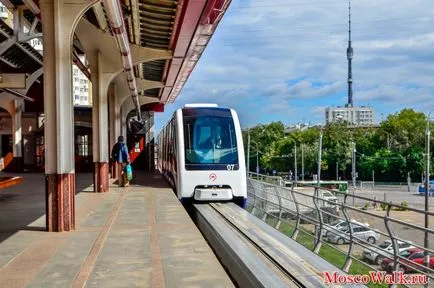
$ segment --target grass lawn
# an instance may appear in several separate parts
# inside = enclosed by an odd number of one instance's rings
[[[319,252],[319,255],[324,259],[330,263],[341,269],[342,269],[346,259],[346,255],[342,253],[323,243]],[[314,237],[312,232],[307,232],[299,231],[296,241],[304,246],[310,250],[314,250]],[[369,271],[373,271],[369,267],[354,260],[350,268],[349,274],[356,275],[354,274],[363,275],[369,275]],[[279,228],[281,232],[288,236],[292,236],[295,226],[295,221],[293,226],[289,225],[288,223],[282,222]],[[385,284],[368,284],[368,287],[377,288],[386,288],[389,286]],[[268,220],[267,218],[267,223],[271,225],[275,224],[277,220]]]

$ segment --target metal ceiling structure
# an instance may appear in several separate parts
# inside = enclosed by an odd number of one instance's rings
[[[1,19],[0,20],[0,71],[7,72],[25,72],[30,74],[42,67],[43,61],[42,55],[37,51],[33,47],[27,43],[20,43],[15,41],[14,32],[12,28]]]
[[[152,61],[134,66],[135,76],[142,79],[154,81],[161,81],[165,83],[165,87],[151,89],[139,92],[139,95],[156,98],[162,103],[172,103],[178,95],[215,30],[224,13],[230,4],[231,0],[204,0],[200,1],[186,0],[123,0],[121,1],[130,43],[146,47],[174,51],[173,59]],[[107,31],[107,18],[98,14],[105,13],[104,7],[99,8],[89,9],[84,16],[87,20],[100,29]]]
[[[134,73],[137,78],[154,81],[160,81],[165,84],[163,88],[156,88],[143,91],[139,91],[139,95],[155,98],[159,102],[164,104],[174,102],[210,39],[223,15],[232,0],[132,0],[120,0],[130,43],[144,47],[173,51],[173,59],[152,61],[134,66]],[[18,41],[8,49],[0,54],[0,70],[5,71],[23,69],[29,74],[42,66],[42,56],[27,43]],[[13,10],[20,7],[26,26],[31,27],[37,33],[43,32],[39,17],[38,0],[0,0],[8,9]],[[99,2],[85,13],[84,18],[98,28],[111,34],[103,4]],[[14,37],[14,31],[5,22],[0,20],[0,46]],[[74,61],[85,74],[90,76],[88,68],[79,62],[78,55],[84,53],[78,40],[74,38]]]

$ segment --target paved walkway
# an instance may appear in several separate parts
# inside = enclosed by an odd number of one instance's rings
[[[202,236],[161,176],[155,174],[138,177],[136,184],[122,189],[111,184],[109,193],[92,193],[92,174],[77,174],[76,187],[79,192],[76,196],[76,232],[50,233],[45,232],[45,197],[44,174],[22,174],[24,180],[23,184],[0,190],[0,287],[170,287],[233,287],[232,283]],[[8,176],[5,172],[1,176]]]

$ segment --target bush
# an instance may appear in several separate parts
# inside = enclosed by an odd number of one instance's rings
[[[402,201],[400,205],[402,206],[401,211],[406,211],[408,207],[408,202],[406,201]]]
[[[380,206],[384,212],[386,210],[387,206],[385,203],[381,203]]]
[[[366,202],[363,208],[361,209],[365,210],[368,210],[371,205],[369,202]]]

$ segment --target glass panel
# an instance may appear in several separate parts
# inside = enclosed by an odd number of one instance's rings
[[[237,142],[236,141],[235,130],[233,121],[231,117],[192,115],[190,116],[184,116],[184,130],[185,152],[186,164],[238,164]]]

